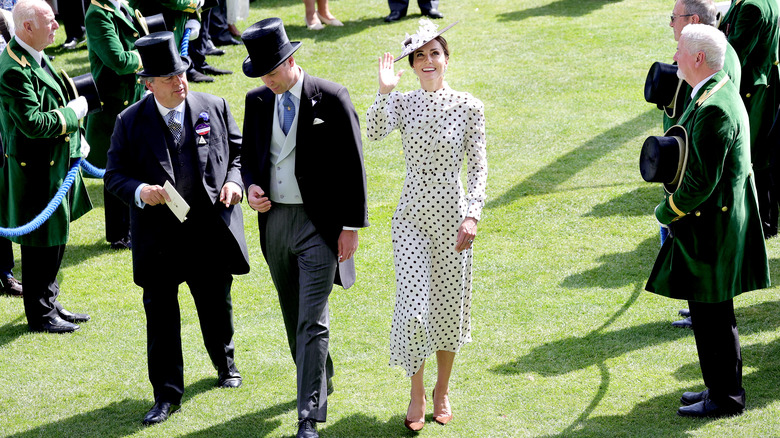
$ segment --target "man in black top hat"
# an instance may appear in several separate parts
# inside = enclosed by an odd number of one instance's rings
[[[147,321],[148,357],[149,376],[154,392],[155,403],[142,422],[147,425],[165,421],[181,400],[184,389],[178,287],[183,282],[187,283],[197,308],[206,349],[218,374],[217,386],[227,388],[240,386],[242,381],[234,361],[232,305],[230,291],[233,274],[247,274],[249,268],[240,203],[243,189],[240,173],[239,156],[241,135],[224,99],[203,93],[189,92],[185,73],[190,63],[178,55],[172,32],[157,32],[141,38],[135,44],[145,68],[138,73],[151,93],[118,115],[109,150],[105,182],[109,190],[130,206],[134,282],[143,289],[143,300]],[[183,205],[177,194],[190,206],[185,219],[174,214],[174,208]]]
[[[328,297],[335,282],[348,289],[355,281],[354,254],[358,246],[358,229],[368,226],[366,204],[366,183],[358,118],[347,91],[343,86],[306,74],[296,63],[292,55],[301,46],[300,42],[290,43],[280,18],[270,18],[254,24],[243,33],[242,38],[249,54],[242,67],[247,76],[261,79],[265,85],[247,92],[242,173],[250,207],[258,211],[261,247],[277,290],[291,352],[297,367],[297,404],[299,416],[299,437],[317,437],[316,422],[326,422],[328,392],[332,391],[333,364],[328,350],[329,336]]]

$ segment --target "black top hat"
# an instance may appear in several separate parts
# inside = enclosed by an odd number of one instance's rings
[[[60,71],[66,85],[66,93],[69,100],[72,100],[82,96],[86,98],[88,106],[88,114],[91,114],[102,111],[102,104],[94,78],[92,74],[88,73],[72,78],[63,70]]]
[[[685,128],[679,125],[674,125],[662,136],[652,136],[647,138],[642,147],[639,166],[643,179],[648,182],[662,182],[667,192],[672,193],[679,187],[687,164],[688,152],[688,136]]]
[[[139,10],[136,10],[136,19],[141,28],[142,37],[156,32],[168,31],[163,14],[161,13],[145,17],[141,14]]]
[[[241,36],[248,53],[248,55],[243,64],[243,73],[249,77],[260,77],[269,73],[279,66],[301,46],[301,42],[290,42],[284,28],[281,18],[268,18],[255,23],[244,31]]]
[[[138,51],[141,58],[144,69],[136,74],[143,77],[165,77],[178,75],[186,71],[189,67],[190,63],[188,59],[181,56],[176,48],[174,36],[172,32],[167,31],[163,32],[156,32],[146,36],[142,37],[135,42],[135,46]]]
[[[674,118],[682,109],[682,105],[685,99],[679,95],[681,89],[684,81],[677,76],[678,65],[656,62],[652,64],[647,76],[644,91],[644,95],[647,102],[657,104],[658,108],[666,111],[668,116]]]

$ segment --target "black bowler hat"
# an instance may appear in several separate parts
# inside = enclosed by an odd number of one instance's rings
[[[66,93],[69,100],[72,100],[82,96],[86,98],[88,106],[88,114],[91,114],[102,111],[102,104],[94,78],[92,74],[88,73],[72,78],[63,70],[60,71],[66,85]]]
[[[143,77],[165,77],[178,75],[186,71],[189,67],[190,63],[188,59],[180,55],[176,47],[174,36],[172,32],[167,31],[163,32],[156,32],[146,36],[142,37],[135,42],[135,46],[138,51],[141,58],[144,69],[136,74]]]
[[[255,23],[244,31],[241,36],[248,53],[248,55],[243,64],[243,73],[249,77],[260,77],[269,73],[279,66],[301,46],[301,42],[290,42],[284,28],[281,18],[268,18]]]
[[[136,10],[136,19],[141,28],[142,37],[156,32],[167,31],[167,27],[162,13],[149,16],[145,17],[141,14],[139,10]]]
[[[685,100],[684,96],[679,96],[684,81],[677,76],[678,65],[655,62],[651,67],[647,76],[644,91],[644,95],[647,102],[657,104],[658,108],[664,110],[669,117],[673,118],[679,115],[683,109],[682,106]]]
[[[685,128],[679,125],[674,125],[662,136],[652,136],[647,138],[642,147],[639,166],[643,179],[648,182],[662,182],[667,192],[672,193],[680,186],[687,163],[688,155],[688,136]]]

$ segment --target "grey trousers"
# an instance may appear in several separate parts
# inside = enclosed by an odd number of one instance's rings
[[[337,255],[328,247],[307,216],[302,205],[274,204],[269,211],[265,230],[260,230],[266,241],[266,257],[272,279],[277,290],[290,350],[297,369],[297,405],[300,419],[308,418],[320,422],[326,421],[327,407],[327,380],[333,376],[333,364],[328,350],[329,336],[329,319],[328,298],[333,286],[333,281],[337,267]]]

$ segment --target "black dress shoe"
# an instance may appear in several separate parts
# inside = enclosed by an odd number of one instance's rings
[[[189,82],[194,82],[198,83],[207,82],[214,82],[214,78],[206,75],[195,70],[188,70],[187,73],[187,77]]]
[[[444,16],[441,12],[436,9],[430,9],[430,10],[422,12],[422,15],[427,16],[434,19],[440,19],[444,17]]]
[[[673,327],[680,328],[693,328],[692,322],[690,317],[687,317],[681,320],[675,321],[672,324]]]
[[[58,311],[59,316],[64,320],[70,323],[81,323],[89,321],[91,318],[88,314],[74,313],[67,310],[63,308]]]
[[[399,11],[391,11],[389,15],[385,17],[384,21],[387,22],[394,22],[399,20],[405,16],[406,15]]]
[[[207,56],[221,56],[225,54],[226,53],[224,50],[214,47],[206,50],[204,53]]]
[[[81,328],[77,325],[66,321],[59,317],[54,317],[43,323],[40,327],[30,328],[34,331],[53,333],[70,333],[75,331]]]
[[[8,277],[0,273],[0,292],[14,296],[20,297],[23,296],[23,290],[21,282],[20,282],[12,276]]]
[[[241,386],[242,382],[242,378],[238,372],[234,370],[234,372],[225,373],[221,373],[218,378],[217,387],[222,388],[237,388]]]
[[[142,421],[143,425],[147,426],[161,423],[168,419],[168,418],[175,410],[172,404],[168,402],[161,402],[157,401],[153,406],[147,413]]]
[[[214,44],[217,46],[240,45],[243,45],[243,42],[232,37],[231,37],[226,38],[213,40]]]
[[[743,412],[743,408],[727,408],[719,406],[718,404],[708,398],[706,398],[698,402],[687,406],[683,406],[678,409],[677,414],[684,417],[707,418],[714,418],[739,415]]]
[[[110,249],[115,250],[120,250],[131,249],[131,242],[130,237],[126,237],[111,243],[110,245]]]
[[[208,64],[205,64],[198,69],[202,73],[209,75],[224,75],[233,74],[233,71],[221,69],[215,67]]]
[[[315,420],[307,418],[299,421],[299,425],[297,434],[295,438],[317,438],[319,437],[318,433],[316,429],[316,424]]]
[[[684,318],[690,317],[690,310],[688,309],[682,309],[678,311],[678,314]]]
[[[706,390],[699,392],[684,392],[680,400],[682,404],[686,406],[694,404],[699,402],[707,398],[709,393],[707,388]]]

